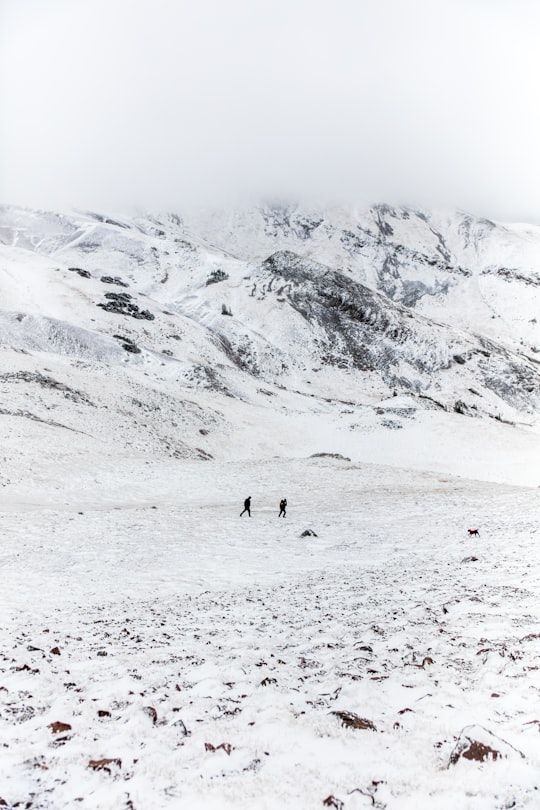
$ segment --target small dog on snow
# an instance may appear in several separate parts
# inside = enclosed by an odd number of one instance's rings
[[[479,530],[475,528],[476,529],[468,529],[468,533],[470,537],[475,536],[479,536]]]

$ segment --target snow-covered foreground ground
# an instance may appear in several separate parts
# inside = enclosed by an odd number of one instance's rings
[[[538,491],[325,458],[234,463],[163,461],[118,463],[116,472],[74,469],[55,494],[35,480],[31,498],[5,489],[0,494],[1,639],[0,682],[0,795],[8,807],[156,810],[163,808],[324,808],[360,808],[473,810],[540,807],[540,672]],[[470,725],[469,734],[505,755],[497,760],[449,762],[461,731]],[[334,712],[353,712],[374,728],[348,728]],[[238,518],[244,496],[253,496],[253,517]],[[288,517],[278,520],[278,501],[285,495],[289,501]],[[469,527],[479,527],[480,538],[467,537]],[[306,528],[318,536],[300,537]]]

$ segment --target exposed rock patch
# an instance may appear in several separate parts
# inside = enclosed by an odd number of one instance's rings
[[[123,287],[129,287],[129,284],[121,279],[120,277],[116,276],[111,276],[105,275],[101,276],[100,280],[102,283],[111,284]]]
[[[464,728],[460,734],[458,740],[449,760],[449,765],[455,765],[461,758],[477,762],[494,761],[501,758],[516,757],[524,758],[524,754],[507,742],[481,726],[472,725]]]
[[[335,711],[331,713],[340,719],[343,725],[347,727],[362,730],[366,730],[377,731],[376,727],[371,720],[362,717],[350,711]]]
[[[130,316],[136,319],[147,320],[155,320],[155,315],[148,310],[141,310],[137,304],[133,303],[131,294],[126,293],[106,293],[104,297],[109,300],[105,303],[101,302],[96,305],[106,311],[121,315]]]

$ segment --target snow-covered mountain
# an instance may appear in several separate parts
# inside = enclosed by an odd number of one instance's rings
[[[0,806],[34,808],[275,810],[331,807],[358,810],[537,808],[540,752],[535,694],[538,678],[538,486],[540,479],[539,231],[529,227],[504,227],[458,214],[437,215],[378,206],[363,212],[265,208],[178,215],[111,217],[90,213],[59,214],[3,208],[0,229],[0,616]],[[252,495],[252,516],[238,517],[246,495]],[[287,520],[278,518],[278,503],[287,497]]]
[[[79,432],[80,441],[128,452],[149,451],[181,457],[238,457],[249,452],[298,454],[320,450],[364,455],[373,452],[373,433],[380,439],[378,460],[391,461],[397,430],[437,420],[452,432],[458,418],[461,431],[510,429],[523,436],[537,425],[540,408],[540,341],[537,322],[540,298],[540,228],[502,225],[455,212],[435,213],[378,205],[366,210],[264,206],[226,211],[112,217],[90,212],[63,214],[4,207],[0,212],[0,325],[2,413],[19,432],[21,419]]]

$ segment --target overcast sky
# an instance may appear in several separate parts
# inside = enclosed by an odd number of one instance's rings
[[[117,212],[135,206],[179,209],[192,203],[231,202],[247,196],[358,202],[384,201],[432,206],[454,206],[499,219],[540,221],[540,0],[2,0],[0,7],[0,201],[46,208],[93,207]]]

